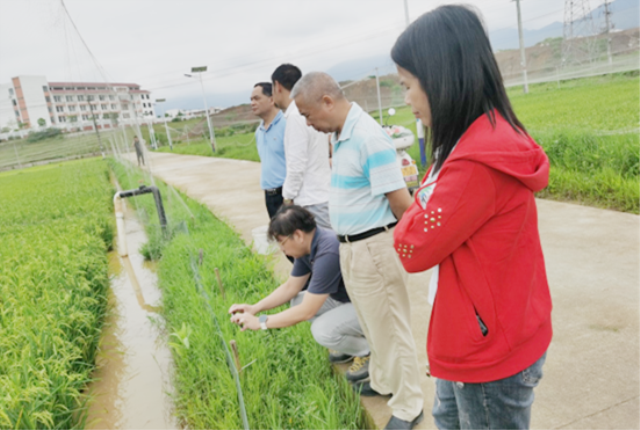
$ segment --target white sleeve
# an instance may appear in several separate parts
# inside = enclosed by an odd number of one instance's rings
[[[291,115],[287,120],[284,139],[286,166],[287,171],[282,193],[283,198],[294,200],[298,195],[303,183],[304,174],[308,163],[310,139],[309,132],[306,124],[306,120],[300,115]]]

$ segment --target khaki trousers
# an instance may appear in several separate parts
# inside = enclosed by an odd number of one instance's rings
[[[388,403],[395,417],[411,422],[423,410],[424,398],[420,385],[416,350],[410,326],[410,304],[406,288],[408,276],[401,265],[393,246],[393,229],[360,241],[340,244],[340,264],[344,282],[371,350],[371,358],[369,366],[370,382],[372,388],[382,394],[393,394]]]

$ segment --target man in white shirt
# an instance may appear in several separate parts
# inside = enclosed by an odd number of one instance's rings
[[[301,116],[295,103],[290,97],[290,91],[302,75],[299,68],[290,64],[283,64],[272,73],[273,93],[273,99],[276,106],[283,110],[286,121],[284,141],[286,164],[286,176],[283,187],[282,194],[285,204],[295,204],[303,207],[313,214],[318,225],[327,228],[331,228],[329,217],[328,205],[331,174],[329,163],[329,141],[327,135],[307,126],[305,118]]]

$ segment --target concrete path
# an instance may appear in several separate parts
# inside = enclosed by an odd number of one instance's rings
[[[640,277],[640,216],[545,200],[538,200],[540,230],[554,306],[553,314],[554,336],[544,369],[545,376],[536,390],[536,400],[533,407],[532,428],[623,429],[640,427],[639,295]],[[259,187],[260,165],[253,162],[160,153],[151,153],[150,166],[154,175],[208,206],[214,214],[234,227],[248,244],[252,241],[251,230],[268,223],[263,194]],[[426,298],[430,272],[410,276],[413,333],[417,344],[420,364],[426,363],[426,337],[430,311]],[[391,414],[382,398],[364,399],[364,403],[378,426],[382,428]],[[421,374],[425,401],[425,419],[418,428],[435,428],[430,412],[433,403],[434,381]],[[284,258],[280,258],[274,269],[283,280],[292,266]]]

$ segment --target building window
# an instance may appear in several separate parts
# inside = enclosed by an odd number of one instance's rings
[[[65,98],[67,102],[72,102],[73,100],[73,96],[67,95]]]
[[[117,109],[117,105],[116,104],[112,104],[110,105],[112,110],[116,110]]]
[[[78,100],[79,101],[83,101],[85,100],[85,96],[83,95],[79,95],[77,96]]]
[[[48,86],[44,86],[42,87],[44,92],[47,92],[48,90]]]
[[[87,106],[85,105],[80,105],[80,111],[85,111],[87,110]]]
[[[11,88],[9,88],[9,93],[12,97],[14,94],[14,90]]]
[[[108,109],[108,105],[106,104],[101,104],[101,108],[102,110],[106,110]]]
[[[115,101],[115,96],[113,95],[109,95],[109,99],[113,101],[114,99]]]
[[[98,105],[96,104],[91,104],[91,108],[94,110],[97,110],[98,109]]]
[[[14,106],[17,106],[17,101],[14,99],[12,99],[12,102]]]
[[[62,102],[62,97],[60,96],[54,96],[54,102]]]
[[[103,113],[102,119],[109,119],[109,114],[105,113],[104,115]]]
[[[85,121],[89,120],[89,116],[85,114],[86,115],[82,115],[82,120],[86,120]]]
[[[130,114],[128,113],[123,113],[122,117],[126,119],[130,118]]]
[[[18,118],[20,118],[19,111],[15,110],[14,113],[15,111],[15,116]]]
[[[66,122],[66,117],[62,116],[59,116],[58,118],[58,122]]]
[[[49,102],[51,101],[49,96],[45,96],[45,99],[47,103],[51,103]]]
[[[122,104],[122,110],[128,110],[129,108],[127,104]]]
[[[62,106],[56,106],[56,112],[64,112],[64,107]]]
[[[76,111],[76,107],[75,105],[71,105],[68,107],[70,112],[74,112]]]
[[[48,107],[48,111],[51,113],[52,112],[52,108],[50,107]]]
[[[50,119],[52,124],[55,123],[54,118],[55,117],[51,117]]]
[[[106,98],[106,96],[104,95],[99,95],[99,99],[100,101],[104,101]]]

